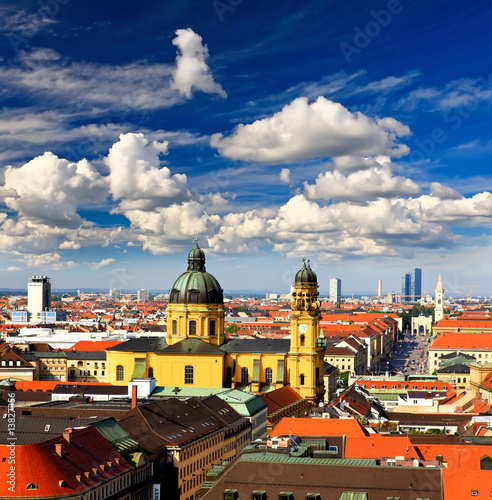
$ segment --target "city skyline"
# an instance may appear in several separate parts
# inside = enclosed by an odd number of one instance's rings
[[[401,275],[414,267],[422,269],[422,293],[433,294],[440,273],[448,296],[468,293],[473,285],[473,296],[492,294],[490,275],[485,266],[491,247],[492,178],[487,167],[492,153],[491,125],[492,77],[487,71],[489,28],[492,12],[487,1],[464,5],[380,0],[356,9],[345,3],[312,1],[302,5],[288,0],[279,6],[244,2],[168,2],[162,6],[148,0],[123,6],[113,0],[102,5],[52,1],[48,7],[31,0],[4,2],[0,8],[0,135],[0,241],[2,288],[23,288],[31,275],[49,275],[55,288],[124,288],[167,289],[183,269],[195,236],[207,254],[207,268],[227,290],[288,290],[304,256],[310,259],[322,289],[329,290],[329,279],[340,276],[344,290],[377,292],[378,278],[383,281],[383,295],[400,290]]]

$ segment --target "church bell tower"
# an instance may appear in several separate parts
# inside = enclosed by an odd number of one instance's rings
[[[443,298],[444,290],[440,274],[439,277],[435,292],[436,294],[435,305],[434,320],[436,324],[439,321],[444,318],[444,313]]]
[[[288,359],[290,375],[290,384],[293,389],[314,405],[322,398],[324,392],[323,377],[324,352],[325,346],[320,334],[319,321],[320,317],[319,308],[317,276],[311,268],[308,260],[304,259],[302,269],[296,273],[291,300],[291,341]]]

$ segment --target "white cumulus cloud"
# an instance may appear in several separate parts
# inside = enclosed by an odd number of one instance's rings
[[[251,124],[237,126],[231,136],[225,137],[221,134],[214,134],[211,139],[211,145],[219,150],[221,155],[236,160],[255,161],[276,164],[310,159],[320,157],[332,157],[348,155],[358,155],[362,156],[385,155],[393,157],[399,157],[408,153],[410,149],[396,139],[410,134],[409,128],[393,118],[373,119],[359,112],[353,113],[340,104],[319,96],[315,102],[309,103],[307,98],[297,98],[273,116],[255,121]]]
[[[110,170],[109,181],[110,192],[114,200],[122,200],[120,206],[122,211],[133,209],[147,209],[163,204],[169,204],[178,199],[188,198],[188,192],[186,187],[187,181],[186,174],[172,174],[169,168],[160,166],[161,161],[158,155],[167,153],[168,141],[161,142],[155,141],[151,142],[142,134],[129,133],[120,136],[120,140],[112,146],[105,161]]]
[[[99,269],[103,267],[107,266],[117,261],[113,258],[105,258],[107,259],[103,259],[99,262],[92,262],[88,263],[89,267],[91,267],[93,269]]]
[[[180,94],[190,98],[194,89],[207,93],[217,94],[226,98],[226,93],[219,84],[214,81],[211,71],[206,62],[209,56],[207,47],[203,45],[201,37],[190,28],[186,29],[178,29],[172,43],[178,47],[178,54],[176,60],[176,66],[173,71],[173,79],[171,84],[172,88],[178,90]]]

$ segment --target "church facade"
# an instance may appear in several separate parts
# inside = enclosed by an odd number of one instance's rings
[[[223,301],[223,291],[219,283],[205,268],[205,253],[196,245],[188,254],[188,268],[174,283],[170,290],[169,303],[167,309],[167,336],[132,339],[107,350],[107,368],[110,374],[109,382],[116,385],[125,385],[134,378],[155,377],[157,386],[178,387],[229,387],[255,392],[264,392],[288,385],[313,404],[323,399],[323,360],[325,345],[319,326],[320,319],[317,276],[307,263],[296,273],[291,301],[291,339],[226,339],[224,328],[225,311]]]

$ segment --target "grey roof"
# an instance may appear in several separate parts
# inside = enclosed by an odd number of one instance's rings
[[[221,346],[221,349],[227,352],[240,352],[263,353],[263,352],[270,353],[288,353],[290,349],[290,339],[285,339],[256,338],[252,339],[233,339],[228,341]]]
[[[78,384],[74,385],[62,384],[58,384],[53,391],[53,394],[82,394],[86,395],[95,394],[107,394],[118,395],[124,397],[128,396],[128,386],[98,385],[92,385],[94,384],[86,385]]]
[[[446,367],[441,368],[437,370],[437,373],[443,374],[444,373],[460,373],[469,374],[470,372],[470,367],[467,365],[462,364],[458,363],[459,364],[450,365]]]
[[[470,359],[476,359],[474,355],[469,355],[465,353],[459,351],[457,352],[450,352],[450,353],[439,356],[439,359],[451,359],[460,357]]]
[[[200,339],[196,338],[187,338],[170,346],[163,348],[160,352],[167,354],[205,354],[224,355],[224,352],[220,349]]]
[[[16,415],[15,429],[16,445],[33,444],[46,441],[56,436],[60,436],[66,428],[73,427],[81,427],[91,425],[97,421],[108,417],[78,418],[74,419],[43,416],[41,417]],[[7,443],[8,432],[7,419],[0,419],[0,443]]]
[[[329,363],[325,361],[324,362],[324,374],[327,375],[335,371],[337,371],[337,368]]]
[[[67,359],[72,360],[84,360],[88,359],[95,360],[106,360],[106,351],[65,351]]]
[[[107,350],[115,351],[132,352],[153,352],[162,350],[167,346],[166,341],[164,337],[141,337],[139,338],[135,338],[109,348]]]

